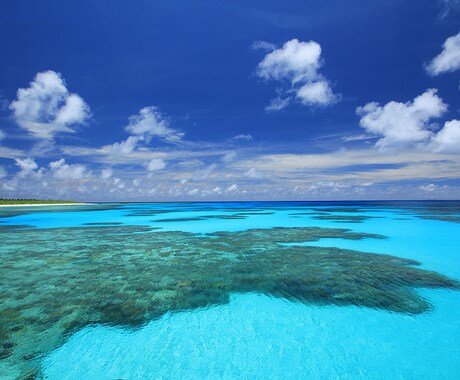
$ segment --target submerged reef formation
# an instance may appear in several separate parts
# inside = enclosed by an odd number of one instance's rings
[[[456,223],[460,223],[460,202],[456,201],[440,202],[432,201],[434,202],[420,202],[420,204],[413,205],[412,207],[405,207],[406,211],[422,219],[442,221]]]
[[[416,261],[391,256],[340,249],[309,246],[294,244],[316,241],[322,238],[358,239],[369,238],[380,239],[384,236],[356,233],[343,229],[319,228],[276,228],[202,234],[158,231],[148,227],[107,225],[96,225],[89,227],[44,229],[7,226],[0,226],[2,241],[0,249],[0,342],[0,378],[33,378],[39,375],[40,358],[62,344],[67,336],[86,325],[96,323],[125,326],[135,328],[166,313],[228,302],[230,292],[257,292],[306,303],[362,306],[401,313],[416,314],[429,310],[430,305],[415,292],[416,288],[459,288],[459,283],[440,274],[415,267]]]
[[[327,220],[332,221],[338,223],[361,223],[367,220],[373,218],[377,218],[372,216],[354,215],[318,215],[316,216],[312,216],[313,219],[322,220]]]
[[[425,215],[421,216],[418,216],[423,219],[434,220],[450,222],[456,223],[460,223],[460,216],[458,215]]]

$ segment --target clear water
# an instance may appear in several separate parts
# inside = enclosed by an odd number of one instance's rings
[[[358,203],[292,203],[228,203],[140,204],[8,209],[0,210],[1,337],[0,378],[93,379],[197,378],[354,379],[460,379],[460,295],[455,280],[460,280],[460,204],[454,202]]]

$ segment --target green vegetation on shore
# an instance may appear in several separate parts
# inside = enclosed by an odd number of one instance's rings
[[[66,200],[48,200],[26,199],[6,199],[0,198],[0,205],[13,205],[34,204],[64,204],[70,203],[68,204],[78,203],[80,202],[78,202]]]

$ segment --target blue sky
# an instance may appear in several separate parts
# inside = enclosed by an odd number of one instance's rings
[[[309,200],[348,199],[460,199],[460,0],[294,1],[154,1],[68,2],[43,0],[0,3],[0,197],[63,198],[81,200],[175,200],[290,199]]]

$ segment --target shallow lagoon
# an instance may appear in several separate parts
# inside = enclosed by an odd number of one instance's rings
[[[3,378],[96,379],[177,378],[403,378],[452,379],[460,377],[460,293],[457,289],[460,272],[458,247],[460,242],[459,205],[453,202],[367,203],[253,203],[142,204],[7,209],[0,210],[1,255],[2,335],[3,347],[0,372]]]

